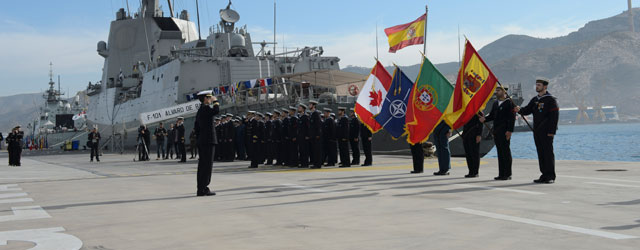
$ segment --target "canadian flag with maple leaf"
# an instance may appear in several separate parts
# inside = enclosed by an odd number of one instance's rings
[[[360,121],[373,133],[377,132],[383,127],[375,120],[375,116],[380,113],[382,107],[389,88],[391,84],[392,77],[382,65],[377,60],[375,65],[372,69],[370,74],[361,91],[357,99],[355,106],[355,112]]]

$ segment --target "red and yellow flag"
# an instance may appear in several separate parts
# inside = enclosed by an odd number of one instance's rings
[[[390,53],[394,53],[398,50],[411,45],[422,44],[424,43],[424,33],[426,18],[426,14],[425,14],[412,22],[391,27],[384,30],[388,38],[389,46],[390,46],[389,51]]]
[[[471,119],[479,110],[483,110],[493,94],[497,85],[497,78],[492,72],[467,39],[462,64],[460,68],[451,100],[451,104],[447,108],[445,120],[453,129],[457,129],[461,127]]]

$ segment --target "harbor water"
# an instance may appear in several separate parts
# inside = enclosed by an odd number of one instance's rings
[[[559,126],[556,137],[554,141],[555,160],[579,160],[602,161],[627,161],[640,162],[640,123],[611,123],[607,124],[562,125]],[[511,149],[513,158],[526,159],[537,159],[535,144],[531,132],[521,132],[512,134],[511,145]],[[484,158],[498,158],[495,147]]]

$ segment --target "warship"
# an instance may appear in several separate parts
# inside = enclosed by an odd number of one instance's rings
[[[122,8],[117,11],[115,20],[111,22],[108,40],[97,42],[97,53],[104,58],[102,79],[95,84],[89,84],[86,91],[89,98],[87,121],[91,126],[97,126],[103,137],[102,146],[120,152],[134,148],[138,127],[143,124],[152,129],[160,122],[174,121],[179,116],[184,117],[187,135],[193,126],[193,120],[199,104],[194,95],[203,90],[213,90],[219,101],[221,113],[243,114],[250,110],[267,112],[277,108],[282,108],[317,99],[319,108],[329,107],[335,109],[339,106],[353,107],[367,76],[340,70],[338,57],[324,56],[323,46],[309,46],[276,52],[277,44],[274,30],[274,42],[253,42],[246,26],[238,27],[240,15],[228,5],[219,11],[220,19],[219,23],[209,28],[209,34],[203,39],[195,23],[190,20],[189,13],[184,9],[174,18],[172,4],[168,2],[170,13],[166,18],[157,0],[142,0],[140,9],[132,16]],[[403,141],[391,141],[385,132],[377,133],[373,150],[377,152],[408,151],[408,145]],[[491,141],[487,140],[488,149],[483,149],[483,154],[489,151],[493,145]],[[461,140],[453,140],[454,144],[462,145]],[[254,52],[254,44],[261,49]]]
[[[37,143],[39,148],[43,148],[56,149],[60,148],[67,149],[66,146],[75,144],[77,149],[86,144],[87,138],[87,125],[85,117],[86,109],[87,105],[86,100],[86,95],[81,91],[73,97],[68,99],[63,98],[64,94],[60,89],[60,80],[58,76],[58,88],[56,91],[53,76],[52,62],[50,63],[49,80],[48,84],[49,88],[43,93],[44,104],[40,107],[36,118],[28,126],[29,131],[31,136],[24,139],[31,140]]]

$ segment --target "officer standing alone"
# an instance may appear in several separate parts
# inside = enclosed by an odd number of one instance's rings
[[[219,105],[216,97],[212,96],[212,91],[203,91],[197,94],[201,104],[197,112],[194,127],[197,139],[197,144],[199,149],[200,155],[198,162],[197,179],[197,196],[211,196],[216,194],[209,189],[211,178],[213,159],[213,151],[217,142],[216,132],[213,123],[214,116],[219,113]]]
[[[90,158],[90,162],[93,162],[94,155],[95,157],[97,162],[100,162],[99,157],[99,145],[101,137],[100,133],[98,131],[97,127],[93,127],[92,131],[88,136],[88,140],[90,143],[91,147]]]

